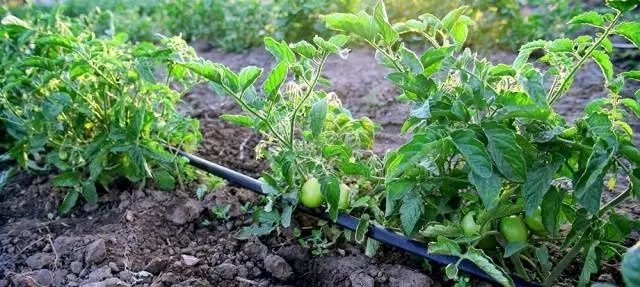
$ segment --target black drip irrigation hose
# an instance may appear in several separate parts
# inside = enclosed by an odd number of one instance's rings
[[[458,262],[458,257],[445,255],[431,254],[423,243],[418,242],[380,226],[374,225],[370,225],[366,234],[370,238],[419,256],[433,262],[444,265]],[[179,150],[171,149],[189,160],[189,164],[200,169],[222,178],[232,183],[245,188],[262,195],[265,195],[262,190],[262,183],[258,180],[191,154]],[[464,259],[458,266],[459,270],[494,283],[498,282],[470,261]],[[340,213],[334,223],[339,226],[355,232],[359,220],[347,214]],[[297,210],[326,221],[331,222],[328,213],[316,209],[312,209],[298,205]],[[517,276],[511,276],[514,282],[516,287],[537,287],[541,285],[527,281]]]

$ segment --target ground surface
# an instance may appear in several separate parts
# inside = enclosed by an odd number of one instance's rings
[[[129,186],[117,186],[101,197],[99,206],[79,206],[70,217],[59,218],[55,214],[55,207],[61,197],[51,192],[48,175],[30,175],[23,173],[14,179],[0,195],[0,286],[310,286],[440,286],[441,274],[422,273],[420,260],[392,249],[383,248],[380,255],[372,259],[365,257],[361,247],[346,243],[340,244],[327,255],[312,258],[310,252],[290,240],[290,230],[253,240],[238,240],[233,237],[241,227],[249,223],[248,216],[241,213],[241,206],[247,202],[255,202],[258,198],[248,191],[233,187],[224,187],[208,195],[202,203],[181,192],[168,193],[147,188],[139,189]],[[377,135],[376,152],[381,153],[407,141],[397,135],[409,107],[394,100],[398,93],[384,77],[386,72],[374,63],[372,50],[362,48],[354,50],[347,60],[333,58],[328,61],[324,75],[331,80],[333,89],[355,116],[368,116],[384,128]],[[260,139],[249,130],[218,120],[220,114],[238,112],[238,108],[229,100],[218,97],[205,88],[199,88],[185,98],[185,111],[200,119],[204,141],[197,154],[210,160],[253,176],[268,166],[256,160],[253,149]],[[558,103],[557,108],[572,119],[580,114],[585,103],[592,99],[606,95],[601,83],[601,74],[597,67],[589,66],[578,78],[570,94]],[[274,63],[271,56],[261,49],[241,54],[225,54],[199,47],[201,56],[228,65],[235,71],[249,64],[269,69]],[[231,204],[229,221],[214,220],[207,228],[200,223],[207,217],[207,208]],[[620,282],[613,266],[606,266],[596,278],[602,281]],[[626,202],[619,211],[639,216],[640,208],[636,202]],[[510,62],[514,56],[506,52],[489,56],[493,61]],[[575,274],[579,270],[576,264],[567,272]],[[611,198],[617,192],[608,192],[604,197]],[[637,120],[633,126],[636,132],[640,130]],[[474,285],[486,285],[480,281],[474,281]],[[574,282],[565,281],[568,287]]]

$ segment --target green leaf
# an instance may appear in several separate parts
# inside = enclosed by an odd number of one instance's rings
[[[364,12],[361,11],[357,14],[336,13],[328,15],[322,17],[328,28],[357,35],[369,41],[374,42],[379,31],[377,25],[372,17]]]
[[[74,46],[75,39],[71,37],[64,36],[60,35],[46,35],[48,36],[43,36],[38,38],[36,41],[36,45],[39,46],[55,46],[70,49]]]
[[[474,263],[477,267],[481,269],[490,276],[503,286],[511,287],[515,286],[513,281],[507,272],[492,261],[490,257],[484,254],[482,250],[470,247],[467,251],[462,257]]]
[[[606,141],[599,140],[594,146],[591,154],[589,158],[585,169],[577,179],[574,184],[575,194],[579,203],[587,209],[591,213],[596,213],[600,207],[600,203],[603,186],[603,178],[612,159],[614,154],[613,149],[607,147]]]
[[[453,29],[454,26],[462,15],[468,8],[468,6],[463,6],[449,12],[446,16],[442,18],[442,24],[445,30],[449,32]]]
[[[475,186],[482,201],[484,205],[487,209],[493,209],[497,205],[500,193],[502,187],[502,183],[503,179],[499,174],[493,173],[488,177],[482,177],[471,171],[468,175],[469,182]]]
[[[394,84],[401,88],[404,92],[411,100],[416,101],[423,101],[428,100],[430,96],[436,92],[437,88],[435,82],[421,74],[417,75],[410,72],[395,72],[397,73],[392,73],[387,76]]]
[[[566,192],[563,190],[555,188],[551,188],[544,196],[541,205],[541,210],[542,220],[546,230],[552,235],[556,235],[558,228],[558,219],[561,209],[563,200]]]
[[[468,25],[475,23],[470,18],[463,15],[459,19],[453,26],[449,32],[451,37],[458,46],[462,46],[466,40],[468,35]]]
[[[574,42],[573,41],[569,39],[564,38],[562,39],[558,39],[548,42],[548,44],[547,48],[549,52],[562,53],[569,53],[573,51]]]
[[[180,65],[205,78],[213,82],[218,84],[222,84],[223,73],[222,65],[212,63],[208,61],[202,62],[197,62],[193,61],[193,62],[180,63]]]
[[[441,62],[448,56],[452,53],[454,47],[441,47],[439,48],[430,48],[421,55],[420,60],[423,66],[423,76],[428,77],[439,70]]]
[[[621,266],[621,270],[622,276],[626,286],[640,286],[640,247],[637,243],[635,246],[628,249],[623,258]]]
[[[79,192],[75,189],[68,191],[63,201],[58,207],[58,212],[63,215],[64,215],[70,212],[73,207],[75,206],[79,196]]]
[[[436,238],[442,236],[449,238],[454,238],[462,235],[462,232],[458,226],[452,224],[448,225],[438,224],[434,224],[427,226],[424,230],[420,230],[419,233],[421,236],[429,238]]]
[[[235,238],[240,239],[248,239],[257,236],[261,236],[270,234],[274,229],[275,231],[275,226],[269,225],[264,225],[260,226],[252,225],[253,226],[244,227],[235,237]]]
[[[579,277],[578,286],[586,286],[589,284],[591,275],[598,271],[598,266],[599,262],[598,257],[596,253],[596,246],[600,243],[596,241],[590,245],[588,251],[587,249],[586,255],[584,259],[584,264],[581,272]]]
[[[265,37],[264,40],[265,48],[279,61],[290,63],[295,63],[295,55],[288,45],[283,41],[279,42],[274,39],[270,37]]]
[[[312,132],[314,138],[318,137],[322,131],[324,127],[324,123],[327,112],[327,107],[328,109],[327,102],[323,99],[321,99],[312,105],[311,110],[309,115],[310,119],[310,123]]]
[[[526,64],[530,56],[535,50],[544,48],[546,43],[544,40],[538,40],[530,42],[529,42],[521,46],[518,55],[514,61],[513,65],[512,65],[515,70],[519,69],[524,65]]]
[[[640,1],[636,0],[607,0],[606,2],[609,7],[616,9],[622,12],[625,12],[630,11],[634,9],[639,5],[640,5]]]
[[[300,55],[309,59],[313,59],[318,53],[317,49],[312,45],[306,41],[302,40],[302,41],[292,44],[288,45],[294,52],[299,54]]]
[[[240,92],[243,92],[249,87],[259,78],[262,73],[263,70],[257,67],[253,66],[249,66],[244,68],[243,68],[238,75],[238,79],[240,88]]]
[[[460,153],[464,156],[466,164],[472,169],[474,173],[481,177],[488,177],[492,175],[492,165],[487,152],[484,147],[483,143],[478,139],[473,131],[469,129],[459,129],[450,134],[454,144]]]
[[[274,98],[277,94],[280,88],[286,79],[288,72],[288,62],[282,61],[275,66],[266,80],[263,85],[265,92],[270,98]]]
[[[365,236],[368,230],[369,226],[369,218],[368,214],[364,214],[360,219],[356,228],[355,235],[355,241],[359,244],[363,242],[364,242]]]
[[[395,211],[395,202],[405,197],[406,193],[411,191],[414,187],[414,182],[408,179],[399,180],[393,181],[386,183],[386,198],[385,217],[390,217]]]
[[[65,172],[67,173],[60,174],[52,178],[52,183],[54,186],[61,187],[71,187],[77,185],[81,183],[80,178],[78,174],[74,172]]]
[[[0,193],[1,193],[3,189],[9,182],[12,177],[13,173],[14,175],[15,168],[10,168],[0,172]]]
[[[633,80],[640,81],[640,71],[627,71],[622,73],[625,79],[629,79]]]
[[[402,228],[404,232],[407,236],[411,236],[413,234],[415,227],[424,211],[424,205],[420,196],[413,191],[405,193],[400,211],[400,217]]]
[[[291,220],[293,212],[293,208],[291,205],[287,204],[284,205],[281,217],[281,223],[284,228],[286,228],[290,227],[291,223]]]
[[[533,68],[528,68],[521,72],[519,80],[527,94],[532,100],[535,105],[539,107],[547,108],[548,104],[546,98],[546,94],[543,82],[543,78],[540,72]]]
[[[402,146],[398,149],[397,156],[387,163],[386,172],[386,176],[389,178],[394,177],[402,173],[410,167],[415,165],[424,159],[433,156],[435,157],[440,156],[444,157],[449,153],[451,142],[446,138],[442,138],[435,132],[427,132],[425,133],[418,133],[414,135],[410,142]]]
[[[3,26],[17,26],[26,29],[31,29],[30,25],[26,22],[17,17],[14,16],[10,14],[7,14],[0,22]]]
[[[499,95],[498,94],[497,103],[502,106],[496,115],[499,121],[515,118],[523,118],[544,120],[548,118],[551,113],[549,107],[541,107],[535,104],[531,98],[527,94],[519,92],[506,92]]]
[[[224,114],[219,116],[220,119],[227,121],[244,126],[251,127],[253,126],[254,122],[252,118],[246,115],[238,115]]]
[[[638,22],[625,22],[618,24],[615,28],[615,32],[620,35],[626,38],[633,43],[636,47],[640,48],[640,23]]]
[[[542,247],[535,248],[535,252],[536,258],[538,262],[543,273],[543,274],[547,274],[551,270],[552,266],[549,255],[549,251],[547,247],[546,246],[542,246]]]
[[[628,98],[626,98],[621,100],[620,99],[620,103],[632,111],[637,116],[635,117],[640,117],[640,102],[639,104],[636,100]]]
[[[482,126],[484,132],[488,140],[487,149],[493,160],[498,170],[509,180],[517,182],[525,182],[527,171],[525,161],[522,150],[518,144],[514,132],[497,124],[496,122],[485,122]]]
[[[129,126],[127,128],[127,137],[132,140],[135,140],[139,138],[143,129],[145,121],[146,110],[146,106],[142,105],[135,110],[134,118],[129,122]]]
[[[174,189],[176,184],[175,179],[168,171],[164,169],[160,169],[154,173],[154,179],[159,188],[163,190],[170,191]]]
[[[321,185],[321,190],[326,201],[328,205],[329,211],[329,217],[334,223],[337,219],[339,205],[340,195],[340,186],[338,178],[334,175],[328,175],[322,177],[320,181]]]
[[[428,245],[428,252],[434,254],[438,254],[456,256],[462,256],[462,251],[459,245],[454,241],[445,237],[441,236],[434,242],[430,242]]]
[[[96,204],[98,200],[98,196],[97,191],[95,185],[95,183],[90,181],[86,181],[88,182],[83,183],[82,190],[82,195],[84,199],[88,202],[92,204]]]
[[[398,50],[398,52],[400,56],[400,60],[403,66],[405,66],[410,71],[415,74],[419,74],[423,73],[423,67],[420,60],[418,58],[416,54],[412,51],[407,49],[404,45],[405,44],[401,44]]]
[[[374,17],[381,35],[383,39],[387,45],[391,46],[399,39],[399,35],[393,28],[389,22],[388,19],[384,3],[383,1],[379,1],[375,6],[374,11]]]
[[[527,247],[527,244],[523,242],[517,241],[513,242],[509,242],[505,248],[503,257],[506,258],[510,257]]]
[[[592,53],[592,57],[597,64],[598,64],[602,71],[604,76],[607,83],[612,81],[613,77],[613,65],[610,60],[608,55],[603,52],[598,50],[594,50]]]
[[[598,27],[602,27],[604,24],[604,18],[598,13],[594,11],[589,11],[578,15],[572,18],[569,22],[569,24],[585,24],[592,25]]]
[[[380,245],[380,242],[370,238],[367,238],[367,241],[365,251],[365,255],[369,257],[374,257],[377,253],[377,251]]]
[[[550,157],[541,157],[528,172],[526,178],[523,188],[523,192],[525,203],[525,214],[530,217],[534,212],[542,203],[545,195],[551,186],[552,181],[563,162],[563,158],[558,155],[554,154]]]

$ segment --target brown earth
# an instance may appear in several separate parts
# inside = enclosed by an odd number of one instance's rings
[[[241,227],[250,224],[250,214],[243,214],[243,204],[258,202],[259,198],[244,189],[227,186],[212,192],[201,203],[191,198],[192,191],[168,193],[155,190],[151,187],[139,189],[126,185],[115,187],[101,197],[99,206],[86,205],[76,208],[69,217],[56,216],[55,208],[61,197],[49,184],[50,176],[21,173],[0,194],[0,286],[297,286],[447,286],[452,282],[441,282],[442,275],[436,265],[429,273],[420,259],[386,247],[374,259],[364,256],[362,247],[344,242],[332,247],[325,255],[315,256],[291,239],[291,230],[283,230],[258,239],[238,240],[234,236]],[[375,151],[380,153],[398,146],[408,139],[397,135],[410,107],[394,100],[399,93],[385,78],[386,71],[374,63],[372,50],[361,48],[353,51],[347,59],[331,58],[328,62],[324,74],[332,83],[332,88],[355,116],[368,116],[383,127],[376,139]],[[199,87],[185,97],[184,111],[200,119],[204,140],[197,154],[215,162],[255,177],[268,165],[255,159],[254,147],[260,139],[250,130],[217,119],[220,114],[240,112],[233,102],[215,95],[206,87]],[[559,101],[556,108],[573,121],[589,100],[606,95],[601,83],[602,76],[597,67],[591,65],[578,75],[570,94]],[[236,71],[249,64],[269,69],[274,63],[272,57],[261,48],[240,54],[228,54],[200,48],[202,57],[226,64]],[[593,279],[612,283],[621,282],[614,266],[604,265],[604,271]],[[215,219],[207,212],[211,207],[231,205],[228,221]],[[619,210],[637,217],[640,212],[637,202],[627,201]],[[497,62],[510,62],[515,55],[499,53],[488,57]],[[567,273],[578,274],[580,267],[576,263]],[[640,132],[639,121],[634,121],[633,129]],[[571,286],[575,281],[565,280],[563,286]],[[205,218],[213,223],[207,227],[202,224]],[[616,192],[607,192],[604,197],[611,198]],[[483,281],[474,281],[474,285],[488,285]]]

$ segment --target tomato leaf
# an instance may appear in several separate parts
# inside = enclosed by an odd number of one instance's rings
[[[329,211],[329,217],[334,223],[337,219],[339,205],[340,193],[340,188],[338,178],[334,175],[328,175],[322,177],[320,181],[321,185],[321,190],[324,197],[328,205]]]
[[[543,223],[547,232],[552,235],[556,234],[558,230],[559,215],[561,210],[563,200],[566,192],[564,190],[560,190],[556,188],[551,188],[544,195],[541,205],[541,214]]]
[[[175,187],[175,183],[176,185],[175,179],[168,171],[164,169],[160,169],[154,173],[154,178],[155,182],[161,190],[172,191]]]
[[[365,236],[368,230],[369,226],[369,218],[368,214],[364,214],[360,219],[356,228],[355,235],[355,241],[360,244],[360,243],[364,242]]]
[[[415,227],[424,211],[424,205],[420,196],[414,191],[410,191],[404,194],[402,201],[402,205],[400,211],[400,218],[402,226],[403,231],[407,236],[411,236],[413,234]]]
[[[549,189],[556,174],[563,162],[563,158],[556,154],[554,154],[550,157],[543,157],[539,159],[529,171],[526,178],[527,178],[526,182],[524,183],[523,192],[525,203],[525,214],[528,216],[532,215],[537,208],[542,204],[545,195]]]
[[[60,174],[52,178],[52,183],[54,186],[61,187],[71,187],[80,184],[80,178],[78,174],[74,172],[65,172],[67,173]]]
[[[469,182],[475,186],[482,201],[482,202],[487,209],[493,209],[497,205],[500,193],[502,186],[503,179],[500,175],[493,172],[491,176],[487,177],[482,177],[471,171],[468,176]]]
[[[84,199],[88,202],[92,204],[96,204],[98,200],[98,195],[96,190],[95,183],[90,181],[86,181],[82,186],[82,195]]]
[[[587,286],[590,281],[590,276],[598,271],[598,260],[596,252],[596,247],[600,244],[596,241],[590,245],[586,253],[584,260],[584,264],[579,277],[578,286]]]
[[[496,264],[493,261],[490,257],[485,254],[482,250],[471,247],[467,251],[462,257],[474,263],[478,267],[494,279],[503,286],[511,287],[515,286],[513,281],[507,272]]]
[[[266,80],[263,85],[265,92],[269,97],[271,99],[275,98],[280,88],[286,79],[288,72],[288,64],[286,61],[282,61],[276,65],[272,70],[270,74]]]
[[[439,236],[435,242],[430,242],[428,245],[428,253],[447,255],[456,256],[462,256],[462,251],[459,245],[454,241],[443,236]]]
[[[317,49],[312,45],[306,41],[302,40],[302,41],[292,44],[288,45],[294,52],[299,54],[300,55],[309,59],[313,59],[318,53]]]
[[[250,117],[246,115],[238,115],[224,114],[219,116],[220,119],[234,123],[240,125],[250,127],[252,127],[254,123],[254,120]]]
[[[482,127],[488,141],[487,149],[493,160],[498,170],[509,180],[517,182],[524,182],[527,177],[527,172],[523,152],[517,142],[514,132],[497,124],[496,122],[485,122]]]
[[[243,68],[238,75],[238,79],[240,88],[240,92],[244,91],[250,86],[259,78],[262,73],[263,70],[257,67],[253,66],[249,66],[244,68]]]
[[[640,103],[637,101],[633,99],[627,98],[620,100],[620,103],[632,111],[636,116],[636,117],[640,117]]]
[[[66,195],[63,201],[58,207],[58,212],[63,215],[64,215],[70,212],[72,208],[76,205],[77,200],[79,196],[79,192],[75,189],[71,189]]]
[[[611,82],[613,78],[613,65],[610,60],[608,55],[607,54],[603,52],[598,50],[594,50],[591,55],[594,60],[599,66],[601,69],[607,84],[608,83]]]
[[[613,149],[607,147],[607,143],[601,140],[595,144],[592,152],[589,158],[585,169],[577,179],[574,184],[575,193],[579,203],[587,209],[591,213],[596,213],[599,209],[603,185],[603,178],[612,159],[614,154]]]
[[[279,61],[290,63],[295,63],[295,55],[288,45],[283,41],[279,42],[274,39],[270,37],[265,37],[264,40],[265,48]]]
[[[378,1],[374,8],[374,17],[380,33],[382,35],[382,39],[386,42],[387,45],[392,46],[399,38],[399,34],[396,32],[388,21],[386,9],[383,1]]]
[[[625,22],[618,24],[615,28],[615,32],[620,35],[624,37],[634,44],[636,47],[640,48],[640,22]]]
[[[586,24],[598,27],[602,27],[604,24],[604,20],[603,16],[598,13],[594,11],[588,11],[573,17],[569,22],[569,24]]]
[[[527,244],[523,242],[519,241],[509,242],[505,248],[503,257],[506,258],[510,257],[527,247]]]
[[[312,133],[314,138],[318,137],[322,131],[324,126],[324,123],[328,108],[327,103],[324,99],[321,99],[312,105],[311,110],[309,115]]]
[[[458,150],[464,157],[466,163],[473,171],[477,175],[481,177],[488,177],[492,175],[492,165],[487,152],[482,142],[478,140],[474,132],[469,129],[459,129],[450,134],[454,144]]]

